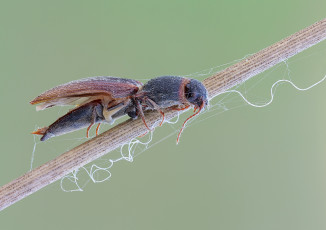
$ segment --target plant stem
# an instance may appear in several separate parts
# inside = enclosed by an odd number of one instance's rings
[[[85,165],[117,148],[129,142],[147,131],[141,119],[126,121],[114,127],[98,136],[80,145],[14,180],[0,188],[0,210],[12,205],[23,198],[56,181],[71,172]],[[312,46],[326,39],[326,18],[274,44],[206,79],[203,82],[209,93],[210,100],[223,92],[274,66],[279,63]],[[158,124],[161,118],[160,114],[154,111],[146,114],[146,120],[149,125]],[[168,110],[165,114],[166,119],[170,119],[178,115],[177,111]]]

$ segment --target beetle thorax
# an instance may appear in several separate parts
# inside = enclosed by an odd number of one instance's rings
[[[161,77],[155,78],[146,83],[140,93],[141,97],[146,97],[150,99],[156,103],[160,108],[165,108],[177,105],[181,105],[186,103],[184,95],[184,88],[185,80],[188,81],[188,79],[180,77],[172,76],[165,76]]]

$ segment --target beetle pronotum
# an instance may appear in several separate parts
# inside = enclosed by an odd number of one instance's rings
[[[94,124],[98,124],[96,131],[97,136],[100,124],[104,122],[113,123],[116,118],[126,115],[134,119],[140,116],[148,130],[152,130],[147,125],[143,110],[156,110],[161,113],[162,117],[161,125],[164,120],[164,114],[161,109],[172,107],[177,110],[182,110],[192,106],[194,107],[194,114],[185,121],[178,136],[177,142],[187,121],[198,114],[208,104],[207,95],[207,90],[201,82],[195,79],[173,76],[163,76],[152,79],[145,84],[135,80],[122,78],[110,77],[94,77],[73,81],[53,88],[43,93],[30,102],[32,104],[38,104],[36,110],[42,110],[53,106],[62,105],[76,105],[77,107],[58,119],[48,127],[40,128],[31,134],[42,135],[41,141],[83,128],[87,128],[87,138],[89,135],[89,130]]]

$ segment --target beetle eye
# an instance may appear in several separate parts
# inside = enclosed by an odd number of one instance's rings
[[[194,93],[186,93],[186,98],[189,99],[194,97]]]
[[[185,87],[185,97],[189,100],[194,99],[195,95],[196,96],[194,92],[191,92],[191,91],[189,87],[187,87],[188,85]]]
[[[198,93],[194,92],[187,92],[189,93],[185,92],[185,96],[188,101],[193,102],[199,97]]]

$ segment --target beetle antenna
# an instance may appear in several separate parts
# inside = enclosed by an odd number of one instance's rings
[[[181,134],[183,131],[187,122],[191,119],[196,116],[200,113],[204,106],[204,103],[202,103],[200,107],[195,106],[194,113],[195,111],[195,113],[186,119],[183,124],[179,132],[177,139],[177,145],[179,142]],[[198,110],[196,113],[197,108]]]

